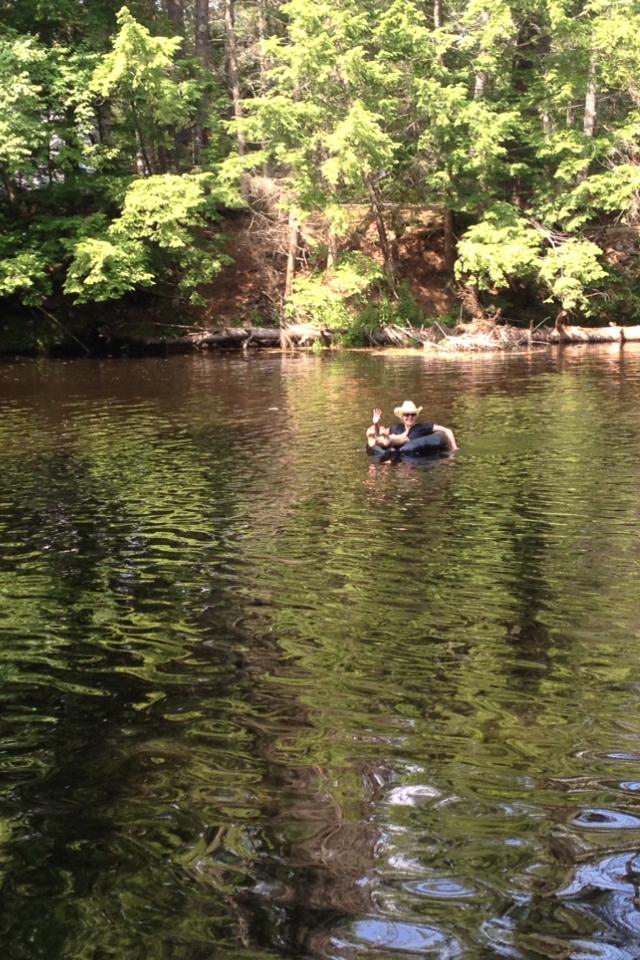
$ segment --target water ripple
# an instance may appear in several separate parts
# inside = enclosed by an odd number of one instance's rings
[[[640,349],[532,352],[509,357],[444,359],[368,354],[204,356],[154,361],[0,364],[0,657],[1,693],[0,869],[4,898],[0,929],[17,960],[94,957],[255,960],[300,956],[329,960],[374,957],[632,958],[637,955],[638,762],[640,669],[632,653],[640,615],[637,484],[640,461]],[[420,469],[371,465],[362,449],[362,435],[374,403],[388,414],[407,395],[457,432],[460,454]],[[614,422],[619,443],[602,446]]]
[[[598,830],[640,830],[640,818],[622,811],[602,809],[592,809],[579,812],[571,821],[574,825],[582,828]]]
[[[451,960],[462,955],[462,945],[445,932],[437,928],[421,924],[414,924],[371,917],[361,920],[353,925],[353,936],[357,942],[376,951],[390,951],[394,956],[405,954],[418,954],[422,956],[436,956],[445,960]],[[336,946],[344,948],[349,946],[349,941],[336,939]]]

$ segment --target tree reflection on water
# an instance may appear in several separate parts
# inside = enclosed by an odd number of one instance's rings
[[[181,958],[366,957],[606,956],[632,958],[637,940],[638,772],[638,507],[640,353],[559,353],[452,363],[352,354],[325,357],[189,358],[168,362],[30,364],[0,367],[0,530],[5,548],[0,565],[4,759],[0,819],[4,908],[1,928],[16,958]],[[424,468],[370,466],[361,437],[374,401],[388,409],[411,395],[460,437],[460,454]]]

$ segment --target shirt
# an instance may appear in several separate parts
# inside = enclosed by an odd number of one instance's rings
[[[429,422],[423,423],[416,423],[408,429],[408,436],[409,440],[414,440],[420,437],[431,435],[434,431],[434,424]],[[398,435],[403,433],[405,429],[403,422],[398,424],[394,424],[390,429],[390,434]]]

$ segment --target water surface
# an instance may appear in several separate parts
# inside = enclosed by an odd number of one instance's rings
[[[640,351],[628,346],[451,359],[367,354],[212,356],[135,361],[20,362],[0,364],[0,864],[2,940],[10,960],[232,960],[294,957],[387,960],[421,957],[627,959],[640,956]],[[361,439],[374,404],[390,410],[407,397],[424,404],[427,417],[456,430],[459,454],[421,467],[371,465]]]

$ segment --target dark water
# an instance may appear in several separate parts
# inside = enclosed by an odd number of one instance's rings
[[[623,352],[591,350],[426,362],[421,356],[241,356],[135,361],[3,364],[0,368],[0,730],[0,866],[2,955],[13,960],[234,960],[238,958],[552,958],[630,960],[640,954],[640,354],[627,346]],[[390,409],[407,396],[425,404],[429,416],[456,429],[459,455],[423,468],[372,466],[362,451],[362,435],[374,403]]]

